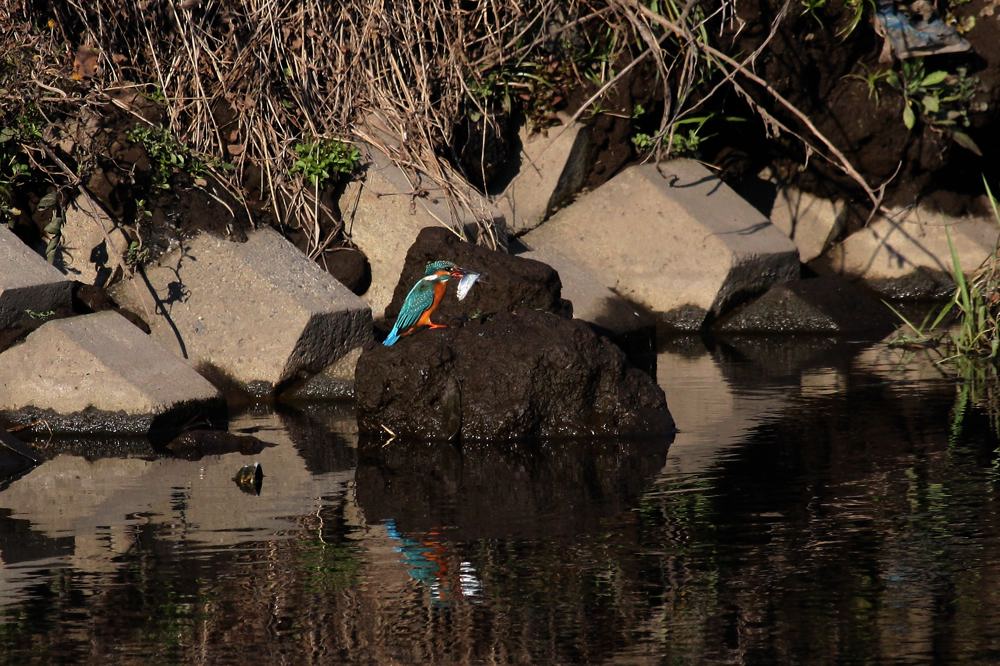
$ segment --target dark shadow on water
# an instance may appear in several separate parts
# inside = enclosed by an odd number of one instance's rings
[[[464,540],[509,536],[549,538],[556,536],[571,537],[599,529],[602,519],[628,511],[664,465],[670,439],[647,439],[626,441],[564,441],[545,443],[502,443],[456,446],[450,444],[395,441],[385,446],[363,447],[356,473],[357,500],[370,523],[392,519],[402,532],[449,528],[449,539]]]

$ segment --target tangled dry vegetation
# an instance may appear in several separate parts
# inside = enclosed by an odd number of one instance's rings
[[[0,39],[0,213],[11,226],[30,217],[38,228],[38,242],[51,249],[58,245],[61,209],[97,165],[115,166],[112,186],[131,179],[138,184],[132,200],[111,211],[136,227],[133,260],[144,260],[142,226],[158,193],[181,175],[225,209],[237,226],[265,221],[300,231],[313,257],[332,244],[346,242],[336,204],[335,187],[360,165],[350,142],[362,140],[381,146],[412,178],[414,197],[430,191],[444,192],[454,211],[488,219],[477,197],[468,196],[455,169],[472,181],[487,179],[458,154],[456,138],[464,130],[466,149],[482,150],[478,164],[486,164],[488,139],[516,112],[538,127],[552,123],[557,112],[645,117],[649,130],[641,139],[650,154],[660,155],[678,147],[677,133],[706,110],[705,103],[721,90],[736,91],[762,116],[768,129],[798,137],[809,151],[849,174],[877,207],[880,195],[802,113],[753,72],[752,65],[769,41],[737,60],[713,44],[744,29],[731,0],[683,4],[670,0],[639,3],[622,0],[534,0],[530,1],[382,0],[143,0],[15,0],[0,8],[0,24],[12,26]],[[649,108],[613,108],[615,88],[642,69],[650,74]],[[64,128],[74,122],[95,133],[111,109],[130,129],[96,147]],[[137,157],[120,144],[141,144],[146,154]],[[788,2],[778,12],[775,27],[788,10]]]

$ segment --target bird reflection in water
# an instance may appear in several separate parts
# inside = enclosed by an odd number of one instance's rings
[[[460,559],[442,538],[439,530],[433,529],[424,533],[416,539],[399,532],[394,520],[389,519],[384,521],[388,536],[398,544],[394,550],[400,553],[409,576],[429,589],[433,600],[440,603],[448,603],[461,599],[475,599],[481,595],[481,583],[471,562]],[[457,560],[459,564],[456,577],[451,563]]]

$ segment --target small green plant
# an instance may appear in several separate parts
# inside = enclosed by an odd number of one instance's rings
[[[150,250],[142,245],[141,241],[131,241],[124,258],[126,265],[133,269],[143,266],[149,263],[151,256]]]
[[[151,162],[153,186],[160,189],[170,189],[170,181],[175,171],[186,170],[194,176],[200,175],[206,169],[203,161],[194,157],[188,147],[178,141],[167,127],[137,125],[127,132],[127,139],[144,146]]]
[[[710,138],[715,134],[702,135],[702,130],[707,123],[718,115],[713,113],[707,115],[684,118],[674,122],[674,132],[672,136],[665,132],[654,135],[642,132],[635,133],[631,140],[636,149],[641,153],[647,153],[662,146],[669,136],[670,140],[669,154],[676,156],[695,155],[704,141]],[[727,122],[742,122],[744,118],[726,116],[721,118]],[[681,128],[688,128],[684,132]]]
[[[44,320],[52,317],[56,314],[54,310],[41,311],[37,311],[30,309],[25,309],[24,311],[30,318],[38,320]]]
[[[36,207],[36,211],[42,213],[52,210],[51,216],[48,224],[44,227],[44,232],[48,237],[45,256],[49,263],[55,263],[56,255],[58,249],[62,241],[62,229],[64,222],[64,218],[58,207],[59,199],[58,190],[53,190],[41,198]]]
[[[915,126],[918,115],[928,124],[947,130],[955,142],[975,153],[981,155],[980,149],[968,135],[957,127],[969,127],[968,114],[975,91],[979,84],[978,78],[968,76],[966,68],[959,68],[953,73],[944,70],[926,71],[923,59],[904,60],[899,71],[890,71],[884,78],[886,83],[900,92],[904,102],[902,118],[905,127],[909,130]]]
[[[867,86],[869,99],[873,99],[877,108],[879,102],[879,95],[878,88],[880,84],[887,83],[890,78],[894,75],[891,69],[878,69],[870,70],[866,68],[864,74],[854,74],[848,75],[848,78],[854,78],[865,82]]]
[[[920,344],[924,344],[933,339],[939,325],[953,315],[955,320],[950,336],[953,353],[944,360],[951,361],[958,359],[978,359],[996,362],[1000,359],[1000,248],[996,249],[977,271],[967,278],[947,227],[945,231],[951,259],[951,276],[956,286],[951,299],[939,310],[931,323],[927,323],[931,315],[919,326],[915,325],[897,310],[889,306],[917,337],[907,336],[906,340]],[[1000,226],[1000,208],[984,177],[984,184],[996,221]]]
[[[864,16],[864,12],[866,5],[875,10],[875,4],[873,0],[846,0],[845,7],[850,13],[850,17],[847,23],[837,32],[837,36],[843,40],[852,34],[859,24]]]
[[[20,147],[21,134],[17,127],[2,127],[0,131],[0,224],[11,226],[22,211],[14,204],[14,189],[15,185],[26,178],[31,170]]]
[[[852,34],[862,20],[866,6],[874,7],[872,0],[845,0],[844,7],[848,14],[848,20],[836,33],[837,37],[843,40]],[[801,15],[809,14],[821,28],[825,27],[819,12],[827,6],[827,0],[799,0],[803,9]]]
[[[824,26],[823,22],[818,13],[821,10],[826,6],[827,0],[800,0],[800,3],[803,8],[801,14],[804,15],[808,14],[810,16],[815,20],[820,28]]]
[[[291,173],[300,173],[315,187],[319,187],[336,177],[348,176],[356,171],[360,165],[361,156],[359,150],[351,144],[335,139],[316,139],[311,141],[299,143],[293,147],[298,158],[294,163],[291,169]]]

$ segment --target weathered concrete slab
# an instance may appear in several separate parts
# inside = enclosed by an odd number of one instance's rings
[[[71,284],[61,273],[28,247],[13,233],[4,226],[0,226],[0,329],[16,326],[31,317],[31,312],[37,313],[69,309],[71,304]]]
[[[217,390],[191,367],[159,346],[119,314],[109,311],[47,322],[29,336],[24,343],[0,354],[0,410],[13,422],[24,423],[44,419],[44,428],[57,432],[92,432],[145,434],[169,429],[179,424],[225,421],[225,406]]]
[[[115,288],[114,295],[118,302],[147,318],[154,339],[179,356],[188,358],[200,371],[217,376],[219,380],[235,382],[238,388],[263,394],[286,382],[315,373],[371,339],[371,313],[367,305],[273,230],[266,228],[250,233],[246,243],[235,243],[203,233],[184,242],[181,248],[164,255],[159,264]]]
[[[298,385],[281,394],[282,400],[293,401],[314,401],[345,400],[355,398],[355,370],[362,351],[362,347],[357,347],[346,355],[325,368],[320,372]]]
[[[128,240],[113,220],[85,191],[80,190],[74,200],[67,208],[61,231],[61,244],[56,256],[55,266],[70,278],[89,285],[104,286],[113,275],[128,248]]]
[[[844,222],[842,215],[845,209],[843,202],[828,200],[789,186],[778,190],[770,216],[770,221],[796,244],[802,262],[809,262],[821,255],[832,243],[834,238],[842,229]]]
[[[890,298],[909,299],[931,298],[948,294],[954,285],[950,277],[952,262],[946,234],[948,229],[964,270],[967,274],[978,268],[995,250],[1000,236],[1000,225],[991,217],[974,217],[958,218],[917,207],[896,212],[890,217],[878,217],[867,227],[854,233],[830,251],[821,263],[832,271],[850,278],[862,279],[872,288]]]
[[[564,124],[531,133],[525,126],[520,133],[522,148],[520,170],[496,202],[504,213],[509,231],[518,235],[534,229],[549,217],[553,212],[571,201],[581,189],[586,177],[586,169],[592,162],[593,145],[587,128],[580,123]]]
[[[799,280],[775,285],[762,296],[724,316],[713,328],[718,332],[787,333],[821,333],[829,335],[868,335],[878,339],[896,327],[898,321],[889,308],[864,287],[835,276],[825,276],[804,280]]]
[[[371,146],[362,145],[363,161],[369,165],[362,180],[350,183],[341,199],[341,211],[351,240],[367,255],[371,268],[371,283],[363,298],[370,306],[375,316],[381,318],[390,301],[404,264],[406,254],[421,229],[432,226],[441,226],[463,230],[470,239],[475,239],[478,231],[475,215],[452,206],[445,195],[432,181],[415,179],[394,165],[386,154]],[[478,216],[490,220],[499,233],[504,233],[504,215],[471,187],[464,194]]]
[[[773,284],[795,278],[800,271],[796,247],[762,215],[700,164],[690,160],[676,160],[659,165],[651,164],[630,167],[603,186],[584,195],[523,238],[528,245],[539,250],[555,249],[601,278],[604,284],[627,298],[661,314],[667,324],[682,329],[699,329],[710,315],[718,316],[738,300],[764,291]]]
[[[592,271],[552,249],[526,251],[517,256],[538,261],[553,267],[558,272],[562,287],[562,297],[572,302],[574,317],[591,323],[613,334],[625,334],[655,326],[655,321],[648,313],[630,303],[607,287]]]

